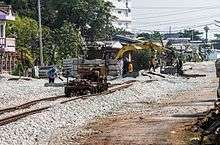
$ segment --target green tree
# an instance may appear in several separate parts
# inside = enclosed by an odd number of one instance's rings
[[[38,22],[33,19],[26,17],[21,17],[17,16],[15,21],[12,21],[7,23],[6,32],[7,37],[15,37],[16,39],[16,48],[19,55],[19,58],[21,59],[21,63],[24,65],[24,69],[26,67],[29,67],[35,64],[36,65],[38,64],[39,58],[39,45],[38,26]],[[51,32],[49,28],[47,27],[43,27],[43,40],[44,44],[45,58],[46,58],[50,55],[46,53],[51,48],[52,42]]]
[[[151,57],[152,53],[150,49],[145,49],[147,50],[141,50],[134,52],[133,57],[134,60],[136,60],[132,63],[134,63],[134,70],[139,71],[143,69],[148,69],[149,67],[149,61]]]
[[[220,40],[220,34],[214,34],[214,37],[218,40]]]
[[[48,0],[46,1],[41,1],[42,7],[42,24],[48,27],[53,30],[58,29],[62,27],[64,23],[64,21],[68,21],[81,31],[82,35],[88,40],[91,41],[108,38],[113,34],[110,32],[114,31],[114,27],[112,25],[112,20],[116,18],[111,15],[111,10],[113,6],[112,3],[101,0]],[[10,5],[11,3],[16,12],[20,15],[29,17],[38,20],[37,4],[37,0],[11,0]]]
[[[142,33],[137,36],[143,40],[146,40],[159,41],[161,40],[163,35],[159,32],[158,31],[154,31],[152,34],[148,33]]]
[[[42,19],[43,31],[43,39],[44,61],[45,64],[54,64],[62,61],[62,59],[69,57],[76,57],[76,51],[80,53],[83,46],[83,38],[88,41],[103,40],[111,39],[112,35],[121,34],[125,32],[119,29],[115,29],[112,24],[112,20],[117,19],[112,16],[110,12],[113,6],[111,2],[106,2],[103,0],[44,0],[46,1],[41,0]],[[13,36],[17,38],[17,51],[30,55],[26,59],[31,58],[28,64],[32,64],[39,65],[39,50],[38,21],[37,0],[4,0],[7,4],[11,4],[14,10],[18,16],[15,22],[9,22],[7,26],[7,30],[8,36]]]
[[[184,31],[179,33],[181,38],[191,38],[191,40],[196,40],[194,41],[202,40],[201,36],[203,33],[199,31],[195,30],[184,30]]]
[[[16,48],[19,54],[23,56],[20,56],[22,60],[21,60],[24,65],[24,61],[25,61],[29,62],[25,65],[29,65],[28,66],[32,64],[34,59],[31,54],[30,52],[38,47],[32,47],[37,45],[36,44],[38,36],[38,26],[36,21],[32,19],[26,17],[20,18],[22,17],[16,17],[16,20],[12,22],[9,22],[7,23],[6,32],[7,37],[15,37],[16,39]],[[29,53],[28,57],[25,56]]]
[[[76,57],[82,53],[82,50],[84,43],[83,39],[81,35],[81,32],[70,23],[69,22],[65,22],[63,26],[58,30],[56,31],[57,37],[57,52],[56,59],[59,60],[63,60],[63,59]]]
[[[141,38],[143,40],[150,40],[151,36],[149,33],[142,33],[137,36],[137,37]]]
[[[49,0],[49,4],[57,13],[57,17],[56,22],[57,26],[62,26],[63,22],[67,20],[68,21],[76,26],[76,28],[80,29],[82,34],[87,40],[92,41],[109,37],[109,32],[113,31],[112,22],[114,18],[111,14],[110,12],[112,7],[113,7],[111,3],[110,2],[106,2],[103,0],[74,0],[76,1],[70,0]]]
[[[160,41],[161,40],[163,35],[159,32],[158,31],[154,31],[152,35],[151,33],[151,38],[150,39],[154,41]]]

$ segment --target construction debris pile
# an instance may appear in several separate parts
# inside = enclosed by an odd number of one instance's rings
[[[206,113],[205,117],[203,118],[199,118],[198,121],[193,128],[193,131],[197,133],[199,133],[200,137],[199,139],[194,139],[191,141],[191,145],[219,145],[220,143],[220,103],[215,103],[215,107]]]
[[[120,69],[118,63],[117,65],[118,61],[117,60],[109,59],[107,61],[100,59],[95,59],[91,60],[83,59],[71,58],[73,59],[65,59],[63,63],[64,64],[63,71],[64,72],[63,74],[66,78],[67,76],[71,77],[75,77],[74,78],[78,76],[78,67],[81,65],[88,65],[96,67],[97,66],[106,66],[108,69],[108,75],[111,76],[118,76],[120,72]]]

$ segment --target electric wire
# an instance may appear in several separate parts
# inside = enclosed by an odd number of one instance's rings
[[[167,14],[158,15],[145,17],[134,17],[135,20],[148,19],[152,19],[164,17],[174,16],[178,15],[187,14],[198,12],[210,10],[208,9],[200,9],[198,10],[191,10],[180,12],[173,13]]]
[[[186,7],[174,6],[170,7],[164,6],[150,6],[148,7],[133,7],[133,9],[137,9],[141,10],[146,9],[152,9],[150,10],[161,9],[159,10],[163,9],[167,10],[168,8],[168,10],[173,9],[205,9],[203,8],[210,9],[219,9],[220,7],[220,6],[202,6],[190,7]]]
[[[206,24],[196,25],[190,25],[192,26],[188,25],[190,26],[175,27],[173,28],[172,32],[178,32],[183,31],[190,28],[191,29],[195,28],[193,29],[198,28],[208,26],[214,25],[216,23],[204,23]],[[159,32],[169,32],[169,31],[155,30],[157,29],[153,30],[146,29],[140,28],[134,28],[133,30],[143,31],[150,32],[158,31]]]
[[[140,24],[145,24],[149,26],[155,26],[160,25],[158,26],[164,25],[175,24],[184,22],[184,23],[193,21],[198,20],[203,20],[201,19],[205,20],[208,19],[208,20],[216,18],[219,16],[220,16],[220,14],[215,14],[217,15],[208,16],[200,17],[192,18],[194,17],[186,18],[175,19],[169,20],[158,21],[154,21],[148,22],[149,21],[141,22],[137,22]]]

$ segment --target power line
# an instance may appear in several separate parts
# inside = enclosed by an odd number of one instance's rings
[[[195,24],[195,21],[194,20],[202,19],[207,18],[211,19],[212,18],[216,18],[216,16],[211,16],[213,17],[202,17],[198,18],[184,19],[177,19],[174,21],[170,20],[172,21],[161,21],[147,22],[141,24],[145,24],[144,26],[148,27],[151,26],[164,26],[176,24],[182,24],[194,21]],[[210,20],[202,20],[199,22],[204,21],[209,21],[210,23]],[[144,25],[140,25],[138,26],[142,26]]]
[[[161,9],[159,10],[163,9],[167,10],[170,9],[168,10],[173,9],[205,9],[203,8],[208,9],[219,9],[220,7],[220,6],[207,6],[193,7],[184,7],[176,6],[178,7],[172,6],[173,7],[159,6],[151,6],[147,7],[133,7],[133,9],[137,9],[141,10],[146,9],[152,9],[150,10],[157,9]]]
[[[181,30],[185,30],[189,28],[193,29],[191,28],[197,28],[207,26],[214,25],[214,23],[207,23],[205,24],[197,25],[193,25],[178,27],[172,27],[175,28],[171,31],[174,32],[180,32]],[[134,30],[137,30],[151,32],[155,31],[164,32],[169,32],[167,29],[167,31],[153,30],[146,29],[134,28]]]
[[[220,29],[211,29],[208,31],[215,31],[220,32]]]
[[[187,19],[183,18],[170,20],[159,21],[155,21],[147,22],[148,21],[141,23],[143,24],[145,24],[149,26],[156,26],[165,25],[169,24],[168,25],[172,24],[181,23],[184,21],[184,22],[189,21],[196,20],[205,19],[209,18],[210,19],[215,18],[220,15],[218,14],[215,15],[202,17],[195,17],[197,18],[190,17],[190,18],[188,17]],[[154,25],[149,25],[149,24],[153,24]],[[138,22],[140,23],[142,22]]]
[[[201,27],[214,25],[214,23],[205,23],[207,24],[203,24],[197,25],[187,26],[187,28],[197,28]],[[184,28],[184,26],[180,27],[178,27],[179,29]]]
[[[152,26],[150,27],[154,26],[156,27],[159,26],[170,26],[171,25],[172,26],[174,24],[179,24],[177,23],[181,24],[183,22],[170,22],[166,23],[160,24],[155,25],[157,24],[151,25],[138,25],[142,27],[147,27]],[[207,22],[211,22],[209,21],[204,21]],[[185,23],[187,23],[186,21]],[[183,23],[183,25],[184,25],[184,24]]]
[[[145,11],[141,10],[141,12],[137,12],[136,10],[136,14],[140,16],[144,16],[142,15],[146,16],[146,14],[149,15],[154,15],[158,13],[155,13],[155,10],[149,10]],[[167,10],[166,11],[169,15],[169,13],[173,14],[172,13],[182,12],[182,10],[177,10],[167,11]],[[189,8],[189,10],[190,10],[190,9]],[[187,9],[187,11],[188,11],[188,10]],[[161,15],[161,12],[160,13]]]
[[[193,10],[194,9],[182,12],[179,12],[167,14],[158,15],[154,16],[145,17],[133,18],[137,20],[142,19],[151,19],[160,17],[161,19],[161,17],[174,16],[182,14],[184,14],[196,12],[210,10],[208,9],[201,9]]]

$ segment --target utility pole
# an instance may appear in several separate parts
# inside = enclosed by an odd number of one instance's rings
[[[205,39],[206,47],[205,45],[206,49],[205,53],[206,55],[206,60],[207,58],[207,54],[208,44],[207,46],[208,42],[208,31],[210,30],[208,26],[206,25],[204,28],[206,35],[206,41]]]
[[[194,41],[194,30],[191,30],[191,40]]]
[[[169,34],[173,33],[172,32],[172,27],[170,25],[169,30]]]
[[[44,62],[42,61],[44,61],[43,56],[43,49],[42,34],[42,26],[41,22],[42,24],[41,15],[41,2],[42,1],[38,0],[38,10],[39,24],[39,37],[40,51],[40,65],[43,66],[44,66]]]
[[[208,41],[208,31],[210,30],[208,26],[206,25],[204,28],[206,35],[206,41],[205,39],[207,45]]]

